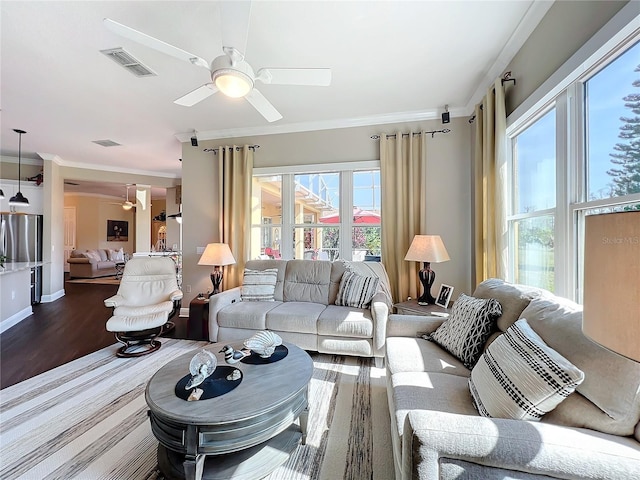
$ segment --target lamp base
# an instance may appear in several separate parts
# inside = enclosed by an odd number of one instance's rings
[[[210,296],[217,294],[221,292],[220,286],[223,279],[223,273],[219,266],[215,266],[213,271],[210,276],[211,282],[212,282],[213,290]]]
[[[430,289],[434,282],[435,278],[435,272],[431,270],[429,261],[424,263],[424,268],[419,271],[419,278],[422,284],[423,288],[423,293],[418,299],[418,305],[426,305],[435,304],[436,299],[431,295]]]

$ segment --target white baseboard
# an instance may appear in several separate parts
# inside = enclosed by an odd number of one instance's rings
[[[0,324],[0,333],[2,333],[10,328],[14,326],[24,319],[33,314],[33,311],[31,305],[4,320]]]
[[[61,298],[65,295],[65,291],[66,290],[62,289],[49,295],[42,295],[41,299],[41,303],[49,303]]]

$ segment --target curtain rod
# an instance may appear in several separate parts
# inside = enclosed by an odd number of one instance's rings
[[[215,156],[216,155],[218,151],[219,146],[218,148],[207,148],[203,149],[203,152],[213,152]],[[257,145],[249,145],[248,147],[249,149],[254,151],[260,148],[260,145],[255,144]],[[243,147],[237,146],[235,148],[236,151],[240,151]]]
[[[434,138],[435,134],[438,133],[443,133],[445,134],[450,132],[450,129],[446,129],[439,130],[419,132],[416,132],[412,134],[414,136],[424,134],[431,134],[432,138]],[[397,134],[387,134],[386,137],[387,139],[392,138],[396,138]],[[378,140],[380,139],[380,135],[372,135],[370,138],[373,140]],[[402,133],[402,137],[407,137],[411,134],[406,133]]]
[[[511,71],[507,71],[503,76],[501,79],[501,85],[503,85],[503,87],[506,82],[513,82],[514,86],[516,85],[516,80],[515,78],[511,78]],[[475,113],[469,118],[468,123],[471,123],[470,124],[474,122],[476,117]],[[481,103],[480,107],[481,111],[483,108],[482,104]]]

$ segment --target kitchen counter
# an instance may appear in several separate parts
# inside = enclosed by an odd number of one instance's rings
[[[6,262],[3,267],[0,267],[0,333],[6,330],[29,316],[33,313],[32,306],[32,296],[35,286],[32,282],[37,270],[41,270],[43,262]]]
[[[45,262],[5,262],[4,267],[0,267],[0,275],[3,275],[11,273],[25,270],[29,270],[35,267],[42,266]]]

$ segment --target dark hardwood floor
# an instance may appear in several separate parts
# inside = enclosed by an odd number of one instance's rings
[[[0,335],[0,388],[7,387],[115,343],[114,333],[107,331],[105,325],[111,314],[111,309],[104,306],[103,300],[115,294],[119,288],[114,285],[78,284],[65,281],[65,296],[53,302],[33,306],[34,314],[23,320]],[[177,327],[166,336],[177,338],[186,338],[186,319],[175,316],[172,320]]]

